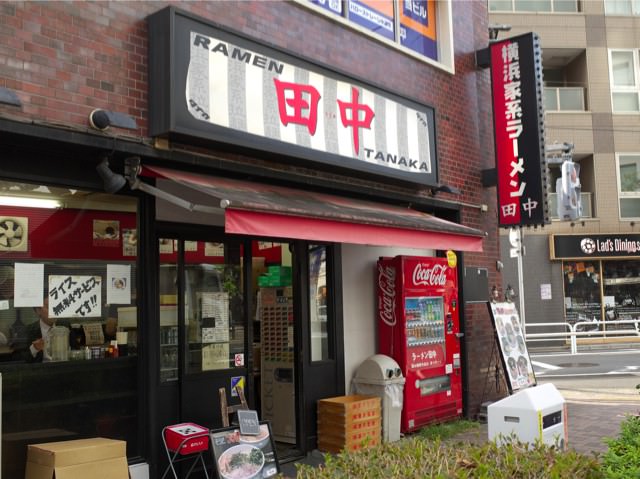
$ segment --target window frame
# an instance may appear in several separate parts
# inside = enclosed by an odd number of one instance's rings
[[[487,5],[489,14],[494,13],[504,12],[515,13],[535,13],[558,14],[571,14],[582,13],[580,9],[580,5],[578,0],[573,0],[576,8],[575,11],[556,11],[555,6],[556,0],[549,0],[551,6],[551,10],[515,10],[515,4],[516,0],[508,0],[511,4],[511,8],[508,10],[491,10],[490,8],[491,0],[488,0],[488,5]]]
[[[638,178],[640,181],[640,152],[636,153],[632,152],[627,152],[623,153],[615,153],[616,166],[617,188],[619,219],[623,221],[628,220],[636,219],[640,218],[640,213],[636,216],[622,216],[621,199],[635,199],[640,201],[640,185],[638,191],[630,192],[626,192],[622,190],[621,180],[621,170],[620,159],[626,157],[637,157],[637,162],[638,166],[637,170],[638,174]]]
[[[348,7],[344,0],[340,0],[344,5],[342,16],[328,11],[308,0],[293,0],[294,3],[317,13],[352,30],[362,33],[371,39],[391,47],[416,59],[452,74],[455,73],[454,51],[453,44],[453,25],[451,0],[436,0],[436,16],[438,51],[438,60],[427,57],[400,44],[398,6],[401,2],[394,0],[394,40],[389,40],[347,19]]]
[[[640,72],[639,61],[639,53],[638,49],[630,49],[617,48],[613,49],[608,49],[609,75],[609,80],[611,96],[611,104],[612,114],[640,114],[640,80],[639,76]],[[615,52],[631,52],[633,57],[633,69],[635,86],[618,86],[614,85],[613,67],[612,57]],[[616,111],[614,104],[614,93],[635,93],[638,98],[638,110],[628,110]]]
[[[609,0],[604,0],[604,12],[605,16],[620,16],[624,17],[631,16],[640,16],[640,0],[614,0],[619,3],[624,2],[630,6],[630,13],[608,12],[607,5],[611,5],[613,3]]]

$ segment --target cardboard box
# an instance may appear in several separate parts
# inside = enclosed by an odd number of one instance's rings
[[[28,449],[25,479],[83,479],[87,478],[98,479],[129,479],[126,455],[126,442],[102,438],[85,439],[29,445]]]

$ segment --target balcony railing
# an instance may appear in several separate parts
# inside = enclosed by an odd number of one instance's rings
[[[585,94],[585,89],[580,87],[544,87],[544,95],[545,109],[547,112],[556,111],[585,111],[585,104],[584,100]]]
[[[581,192],[582,218],[593,218],[592,199],[592,193],[588,192]],[[558,219],[557,206],[557,193],[549,193],[548,196],[549,214],[552,219]]]

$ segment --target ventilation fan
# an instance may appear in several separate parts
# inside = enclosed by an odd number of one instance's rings
[[[24,252],[28,251],[28,217],[0,217],[0,251]]]

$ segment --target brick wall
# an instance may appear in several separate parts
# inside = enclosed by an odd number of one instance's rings
[[[483,189],[480,180],[480,170],[494,166],[489,73],[475,68],[474,51],[488,45],[486,2],[452,2],[455,42],[455,75],[441,71],[292,2],[208,2],[174,2],[177,6],[272,46],[278,47],[351,76],[362,79],[385,90],[434,107],[436,112],[437,151],[442,182],[460,188],[464,194],[459,199],[468,203],[490,205],[486,214],[474,208],[462,208],[462,224],[488,231],[483,254],[465,254],[465,265],[485,267],[490,271],[490,284],[499,284],[495,266],[499,256],[494,189]],[[119,134],[147,139],[147,35],[145,18],[172,2],[99,2],[29,2],[0,2],[0,86],[16,91],[23,104],[22,108],[0,105],[0,116],[58,124],[88,132],[88,115],[95,107],[118,111],[134,116],[139,128],[136,132],[123,131]],[[467,361],[471,393],[470,412],[474,411],[482,400],[488,400],[482,393],[493,339],[486,306],[467,307]],[[341,178],[344,182],[365,184],[374,188],[401,189],[361,179]],[[257,162],[261,160],[237,156],[236,161]],[[283,169],[291,166],[270,164]]]

